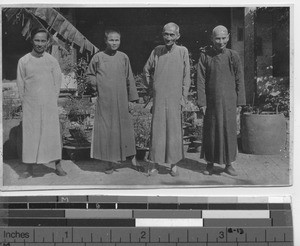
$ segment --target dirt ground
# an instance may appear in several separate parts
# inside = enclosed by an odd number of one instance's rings
[[[239,175],[234,177],[223,172],[224,166],[220,165],[215,165],[215,174],[208,176],[202,174],[206,167],[205,161],[199,158],[200,153],[185,153],[185,159],[178,163],[180,176],[176,177],[170,175],[170,167],[167,165],[160,165],[159,172],[156,176],[149,176],[147,170],[150,163],[143,161],[139,162],[146,168],[145,172],[139,172],[131,168],[130,161],[117,164],[115,172],[109,175],[104,173],[106,164],[94,159],[71,161],[73,160],[63,160],[62,164],[68,175],[63,177],[57,176],[54,172],[54,166],[49,164],[43,164],[35,165],[34,170],[34,176],[24,179],[20,178],[26,167],[21,161],[16,159],[3,161],[3,179],[4,189],[20,189],[20,186],[38,188],[41,186],[51,189],[60,186],[76,186],[84,186],[106,188],[154,188],[181,187],[194,186],[198,187],[217,186],[263,186],[267,185],[276,186],[286,186],[291,184],[292,165],[290,163],[287,150],[279,155],[250,155],[239,153],[234,166]]]

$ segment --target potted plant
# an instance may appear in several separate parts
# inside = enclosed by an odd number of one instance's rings
[[[244,153],[253,154],[278,154],[285,148],[286,140],[286,117],[289,118],[289,89],[288,78],[277,78],[270,76],[257,78],[257,86],[258,90],[257,103],[254,107],[254,105],[244,107],[241,119],[241,137],[242,149]]]
[[[11,86],[7,86],[4,82],[2,90],[3,94],[2,121],[3,133],[2,137],[3,143],[3,159],[13,159],[22,157],[22,106],[20,100],[17,98],[11,98],[11,96],[13,89]]]
[[[191,146],[194,152],[200,152],[202,144],[203,120],[201,119],[197,119],[197,120],[194,124],[192,130],[192,141]]]
[[[74,160],[82,158],[88,155],[89,157],[90,146],[90,142],[92,126],[92,118],[94,114],[94,108],[92,102],[88,101],[81,97],[70,96],[64,103],[62,106],[62,111],[60,115],[60,119],[62,126],[62,131],[63,147],[67,152],[69,157]]]
[[[139,160],[146,160],[148,156],[150,144],[151,122],[152,115],[151,114],[148,108],[144,108],[141,104],[136,104],[138,105],[131,106],[130,111],[132,115],[133,119],[134,130],[136,147],[137,152],[136,157]]]
[[[60,117],[62,125],[63,139],[63,146],[65,150],[67,150],[68,154],[71,159],[77,159],[84,156],[89,156],[90,148],[90,142],[92,126],[92,119],[94,115],[94,106],[91,100],[91,96],[93,92],[91,86],[87,81],[86,71],[88,66],[88,62],[85,58],[81,58],[76,62],[78,63],[66,62],[64,71],[69,74],[73,74],[76,81],[76,92],[74,95],[70,95],[63,101],[61,106],[62,110]]]
[[[199,109],[197,105],[196,104],[195,93],[192,91],[190,91],[187,102],[184,108],[182,113],[183,117],[183,125],[182,123],[183,131],[183,142],[184,152],[190,151],[194,151],[195,149],[195,145],[198,145],[196,141],[196,137],[198,125],[199,121],[201,121],[199,118]]]

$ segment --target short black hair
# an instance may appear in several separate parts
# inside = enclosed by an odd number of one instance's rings
[[[121,38],[121,32],[116,28],[107,28],[105,31],[105,39],[107,39],[109,34],[112,33],[116,33],[120,35]]]
[[[46,33],[47,35],[47,40],[51,39],[50,38],[50,35],[46,29],[39,27],[38,28],[34,28],[31,32],[31,40],[33,40],[34,36],[38,33]]]

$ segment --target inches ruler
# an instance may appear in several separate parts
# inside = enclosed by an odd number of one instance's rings
[[[110,196],[33,196],[31,197],[0,197],[0,246],[7,246],[97,246],[211,246],[293,246],[293,229],[290,197],[172,197]]]

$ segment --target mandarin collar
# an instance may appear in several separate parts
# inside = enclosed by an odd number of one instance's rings
[[[45,52],[45,51],[41,54],[38,53],[33,49],[31,53],[32,56],[38,58],[40,58],[44,56]]]
[[[165,47],[166,51],[169,53],[173,51],[177,46],[177,44],[175,43],[171,46],[173,47],[169,50],[168,51],[166,44]]]
[[[221,50],[214,49],[216,48],[214,46],[213,49],[216,55],[217,54],[222,54],[220,53],[224,54],[225,53],[227,48],[226,47]]]

